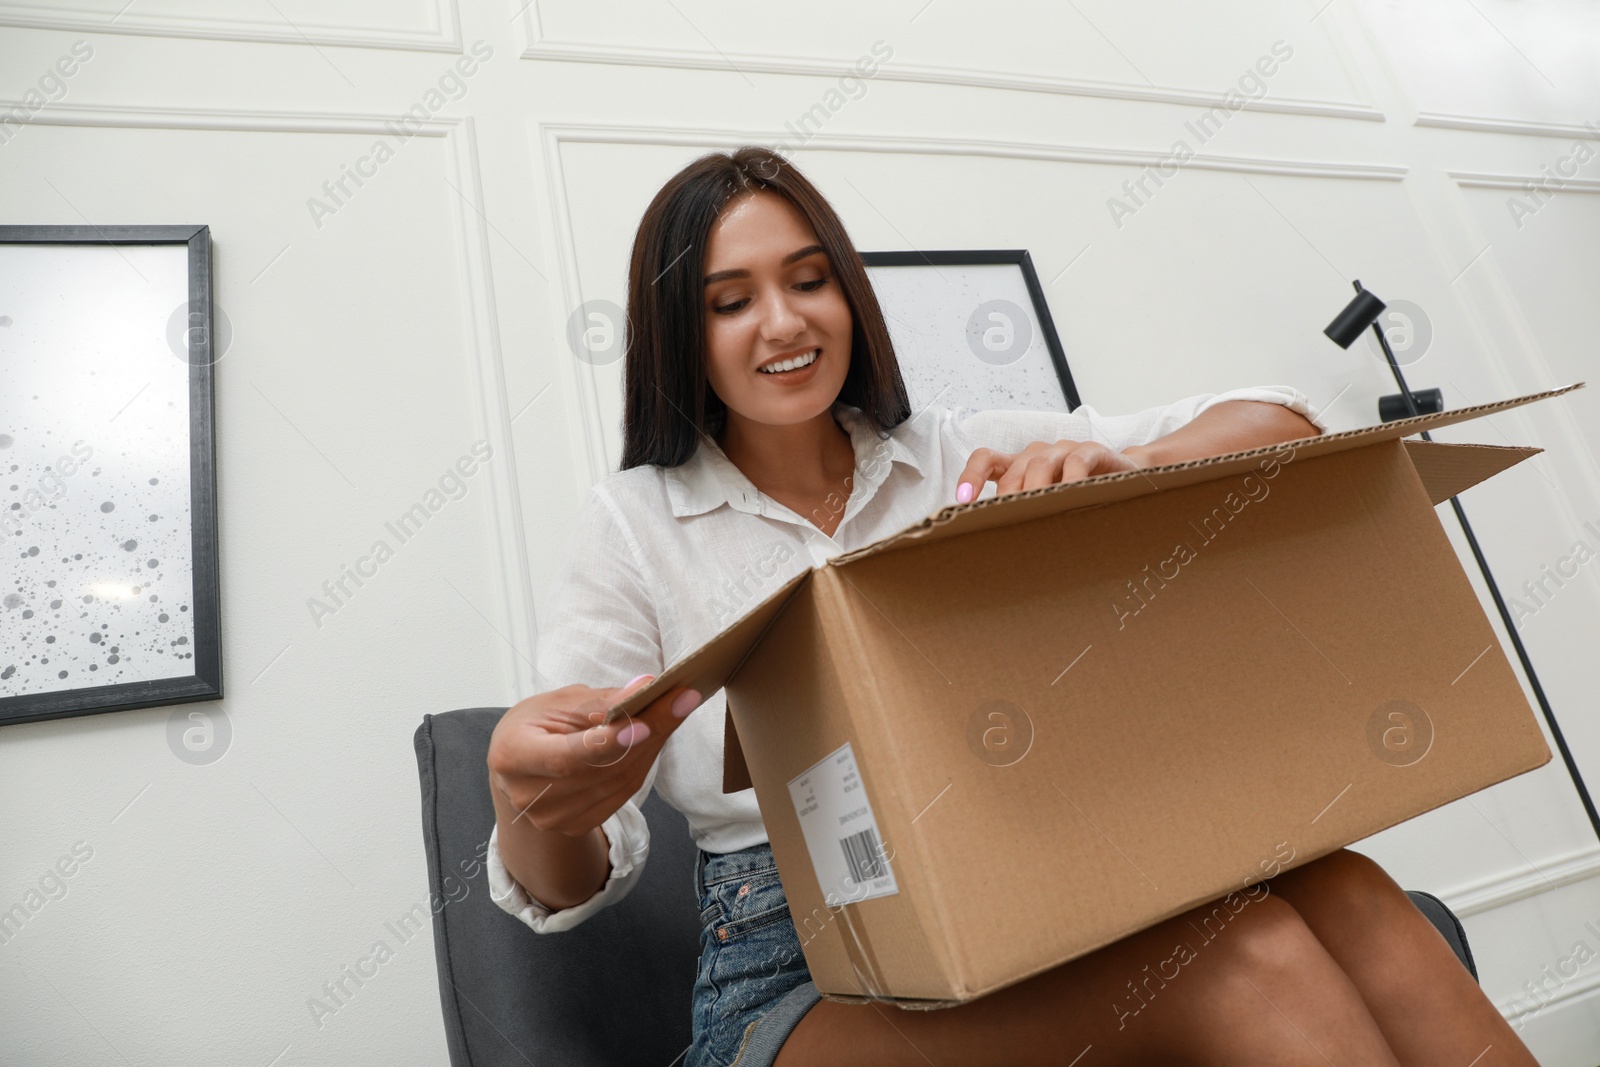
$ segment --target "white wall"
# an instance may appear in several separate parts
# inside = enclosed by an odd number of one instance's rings
[[[225,758],[196,768],[167,750],[166,708],[0,729],[0,907],[9,907],[79,841],[94,855],[0,952],[0,1059],[8,1063],[442,1063],[445,1057],[430,941],[410,941],[335,1015],[315,1025],[306,1002],[426,893],[411,732],[425,712],[510,703],[536,689],[530,666],[538,610],[580,492],[617,462],[620,363],[595,369],[570,357],[566,319],[584,300],[623,301],[627,250],[641,210],[665,177],[705,149],[785,140],[865,248],[1025,247],[1033,251],[1084,398],[1112,412],[1251,382],[1295,383],[1345,427],[1373,423],[1387,368],[1361,345],[1341,353],[1319,331],[1350,296],[1349,278],[1424,309],[1434,341],[1408,374],[1458,407],[1593,376],[1600,163],[1535,201],[1520,186],[1600,149],[1600,13],[1576,2],[1425,5],[1346,0],[978,5],[960,0],[754,9],[745,4],[296,0],[75,0],[74,4],[0,2],[0,100],[14,105],[78,39],[94,48],[65,93],[0,143],[0,209],[7,223],[207,222],[216,236],[217,302],[236,332],[216,378],[227,700],[189,707],[227,715],[234,734]],[[1434,890],[1464,914],[1487,988],[1546,1064],[1593,1067],[1600,1047],[1600,961],[1554,983],[1542,1004],[1523,990],[1581,943],[1600,951],[1600,851],[1558,762],[1360,843],[1407,887]],[[1508,595],[1600,525],[1600,385],[1441,433],[1441,440],[1534,443],[1547,451],[1463,496]],[[1595,646],[1600,626],[1600,564],[1592,564],[1526,621],[1522,631],[1581,761],[1600,785]],[[478,439],[495,451],[469,490],[319,628],[305,603]],[[1266,94],[1200,141],[1191,124],[1280,40],[1293,52],[1263,80]],[[330,215],[307,205],[381,139],[395,154]],[[1196,158],[1120,213],[1107,203],[1182,140]],[[840,74],[881,40],[892,52],[856,99],[838,91]],[[492,52],[442,105],[427,94],[478,40]],[[432,113],[418,136],[399,140],[384,125],[418,103]],[[820,102],[828,120],[803,139],[789,126]]]

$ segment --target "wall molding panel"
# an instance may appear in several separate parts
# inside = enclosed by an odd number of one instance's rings
[[[354,26],[318,25],[297,25],[286,20],[245,22],[236,20],[142,14],[131,4],[120,14],[110,17],[86,11],[72,11],[58,6],[0,3],[0,26],[112,34],[304,45],[318,45],[454,53],[463,51],[457,0],[435,0],[435,29],[414,31]]]
[[[1600,845],[1591,847],[1544,861],[1531,870],[1516,870],[1437,893],[1461,918],[1481,914],[1577,883],[1600,877]]]
[[[1572,380],[1570,375],[1558,373],[1549,360],[1527,313],[1492,253],[1462,283],[1477,288],[1478,298],[1465,301],[1474,334],[1486,351],[1516,352],[1516,358],[1506,358],[1496,365],[1499,391],[1506,396]],[[1468,204],[1464,189],[1502,189],[1529,203],[1538,200],[1529,194],[1529,183],[1545,182],[1544,201],[1558,194],[1600,192],[1600,179],[1561,178],[1559,187],[1543,175],[1446,170],[1438,173],[1438,186],[1449,194],[1441,200],[1448,205],[1449,228],[1462,239],[1463,255],[1472,255],[1471,249],[1492,249],[1494,242]],[[1587,493],[1586,501],[1600,503],[1600,466],[1592,461],[1577,412],[1565,407],[1549,411],[1541,421],[1546,433],[1559,436],[1559,449],[1549,440],[1548,464],[1561,466],[1568,492],[1554,495],[1568,524],[1577,529],[1591,514],[1577,502],[1580,485]],[[1449,262],[1440,247],[1441,264]]]
[[[542,36],[528,15],[525,19],[529,43],[520,54],[522,59],[684,69],[723,73],[748,72],[835,78],[851,71],[851,61],[814,57],[779,56],[753,53],[709,53],[692,49],[664,47],[644,48],[595,42],[560,41]],[[1155,86],[893,62],[881,65],[872,80],[1040,93],[1209,108],[1223,105],[1223,93],[1210,90]],[[1384,114],[1367,104],[1268,96],[1245,104],[1242,110],[1248,111],[1384,122]]]
[[[1593,140],[1600,138],[1600,124],[1590,126],[1574,123],[1556,123],[1496,117],[1463,115],[1428,112],[1419,112],[1414,122],[1415,126],[1487,133]]]
[[[1448,171],[1446,175],[1463,187],[1476,188],[1494,188],[1525,192],[1529,183],[1551,182],[1553,188],[1562,192],[1570,191],[1591,193],[1600,192],[1600,179],[1566,178],[1557,176],[1553,179],[1547,175],[1521,175],[1458,171]],[[1559,186],[1553,185],[1558,180]]]
[[[322,133],[392,135],[391,127],[399,121],[400,115],[323,112],[260,111],[220,108],[156,108],[110,105],[89,105],[58,103],[43,108],[26,121],[30,125],[77,126],[120,128],[153,128],[257,132]],[[462,118],[431,118],[427,120],[406,119],[417,128],[417,137],[449,137]],[[0,100],[0,111],[22,107],[20,100]]]
[[[1152,166],[1171,157],[1170,146],[1159,149],[1109,148],[1077,144],[1001,141],[954,137],[916,138],[882,134],[817,134],[806,140],[801,147],[812,150],[970,156],[1115,165]],[[772,143],[782,139],[780,131],[739,131],[734,129],[543,123],[540,129],[550,131],[558,142],[730,147],[750,143]],[[1404,164],[1363,163],[1195,153],[1184,167],[1221,171],[1382,181],[1402,181],[1410,169]]]

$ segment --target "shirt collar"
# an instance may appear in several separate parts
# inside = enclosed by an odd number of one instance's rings
[[[726,456],[712,438],[702,434],[700,447],[687,463],[665,469],[666,485],[674,516],[681,517],[702,514],[726,503],[736,510],[752,514],[759,514],[760,493],[754,485]],[[876,488],[887,478],[893,462],[905,463],[920,475],[924,473],[922,459],[893,432],[888,438],[879,438],[859,408],[837,401],[830,412],[849,435],[856,457],[857,482],[861,489]]]

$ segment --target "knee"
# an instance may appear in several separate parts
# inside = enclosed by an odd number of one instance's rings
[[[1296,910],[1285,900],[1267,892],[1236,892],[1195,908],[1183,916],[1184,941],[1193,948],[1194,956],[1215,961],[1210,966],[1225,972],[1243,969],[1247,973],[1259,973],[1263,969],[1295,966],[1316,943],[1315,937]]]
[[[1295,873],[1301,881],[1314,883],[1316,887],[1315,901],[1318,908],[1330,908],[1338,913],[1350,916],[1379,916],[1387,909],[1410,903],[1404,892],[1383,869],[1380,865],[1365,855],[1341,848],[1306,865]]]
[[[1307,964],[1309,955],[1322,953],[1321,945],[1298,911],[1284,899],[1268,894],[1252,900],[1242,910],[1230,933],[1224,955],[1249,973],[1256,974],[1296,970]]]

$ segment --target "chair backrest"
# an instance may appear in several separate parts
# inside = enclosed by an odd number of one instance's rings
[[[690,1043],[691,998],[699,957],[699,926],[694,883],[695,849],[685,819],[653,792],[643,808],[651,833],[651,849],[639,884],[624,898],[568,931],[538,935],[490,900],[482,856],[495,819],[485,770],[489,738],[505,708],[476,708],[426,716],[415,736],[442,1008],[452,1067],[632,1065],[666,1067],[678,1060]]]

